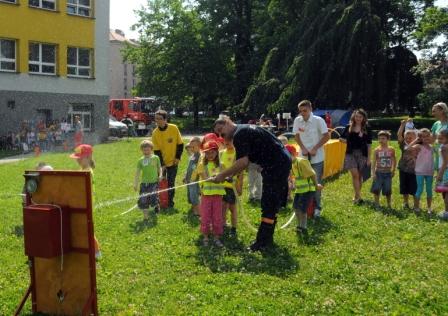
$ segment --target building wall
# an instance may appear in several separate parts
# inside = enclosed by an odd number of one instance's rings
[[[17,4],[8,4],[0,1],[0,38],[13,39],[17,40],[16,47],[17,73],[0,72],[0,119],[9,123],[0,125],[0,135],[4,133],[15,125],[20,124],[15,120],[26,119],[37,115],[35,110],[44,108],[52,110],[54,119],[66,118],[70,103],[86,103],[93,104],[93,114],[95,129],[94,134],[106,136],[108,127],[108,116],[107,103],[109,96],[109,0],[93,0],[93,17],[85,17],[66,14],[66,0],[58,0],[56,11],[52,11],[28,7],[28,0],[19,0]],[[57,45],[56,76],[33,74],[28,74],[28,49],[30,41],[35,42],[48,43]],[[67,46],[93,49],[93,78],[79,78],[67,77]],[[16,103],[13,109],[6,106],[12,102]]]
[[[85,133],[87,142],[95,143],[99,142],[108,136],[108,112],[103,110],[107,107],[109,96],[107,95],[102,96],[98,95],[62,94],[46,93],[42,92],[8,91],[0,90],[0,100],[15,100],[14,107],[4,106],[4,109],[0,110],[0,134],[5,135],[8,131],[17,132],[22,121],[28,121],[34,123],[30,125],[35,126],[38,121],[45,118],[39,111],[45,110],[51,110],[53,119],[60,121],[67,118],[67,114],[71,104],[92,104],[93,110],[91,115],[93,124],[91,131]]]
[[[124,63],[121,51],[124,49],[126,44],[119,42],[112,41],[110,44],[110,67],[109,67],[111,83],[110,88],[110,99],[132,98],[132,90],[137,84],[137,77],[135,74],[134,70],[136,66],[128,63]]]

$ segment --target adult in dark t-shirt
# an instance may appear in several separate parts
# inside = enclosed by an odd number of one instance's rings
[[[263,128],[253,125],[238,125],[226,118],[216,120],[214,127],[214,131],[226,139],[232,140],[236,151],[236,160],[233,166],[217,175],[213,180],[218,183],[222,182],[228,177],[230,177],[240,172],[246,168],[250,162],[258,164],[262,169],[263,185],[261,203],[261,221],[255,242],[250,246],[250,250],[255,251],[261,250],[273,244],[273,236],[277,219],[277,213],[281,206],[283,200],[287,196],[288,186],[288,177],[290,173],[291,165],[291,157],[281,142],[270,132]]]
[[[350,171],[352,177],[352,181],[354,192],[353,203],[358,204],[363,203],[361,196],[361,192],[363,181],[363,171],[366,166],[370,166],[371,160],[371,152],[372,136],[367,124],[367,113],[362,109],[358,109],[352,112],[350,120],[350,124],[346,126],[339,140],[347,144],[346,154],[344,162],[344,169]]]

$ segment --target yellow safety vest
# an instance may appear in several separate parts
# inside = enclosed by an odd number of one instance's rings
[[[220,162],[221,164],[224,169],[225,170],[231,167],[235,161],[236,157],[236,152],[234,149],[233,152],[229,152],[226,150],[219,152],[220,158],[219,156]],[[231,181],[226,180],[223,184],[225,188],[233,188],[232,182],[234,181],[234,176],[233,178],[232,176]]]
[[[203,195],[209,196],[214,195],[225,195],[225,192],[223,184],[220,184],[214,183],[210,181],[207,181],[203,183],[202,190]],[[218,166],[217,168],[213,162],[209,162],[204,167],[207,178],[217,175],[221,170],[222,169]]]
[[[311,179],[309,178],[303,178],[300,173],[300,170],[298,166],[298,162],[296,159],[295,163],[297,164],[297,176],[295,173],[294,176],[296,177],[295,186],[295,193],[299,193],[314,192],[315,190],[315,186]]]

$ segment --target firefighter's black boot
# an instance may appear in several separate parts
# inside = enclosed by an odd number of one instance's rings
[[[274,241],[273,240],[274,233],[275,231],[275,227],[277,223],[277,217],[275,217],[274,222],[269,228],[269,234],[267,234],[267,244],[270,246],[272,246]]]
[[[262,222],[259,227],[257,234],[256,240],[250,245],[249,250],[252,251],[262,251],[266,249],[268,247],[272,245],[273,239],[274,225],[263,222]]]

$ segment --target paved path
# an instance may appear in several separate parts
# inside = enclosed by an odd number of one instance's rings
[[[34,153],[32,152],[29,153],[15,156],[6,157],[1,159],[0,160],[0,165],[3,164],[13,163],[17,162],[33,157]],[[186,140],[190,140],[192,137],[197,136],[202,137],[203,135],[198,134],[190,135],[192,134],[188,135],[182,135],[182,137]]]
[[[14,156],[4,158],[0,159],[0,164],[5,164],[18,162],[26,159],[32,157],[32,153],[28,153],[30,154],[25,154]]]

